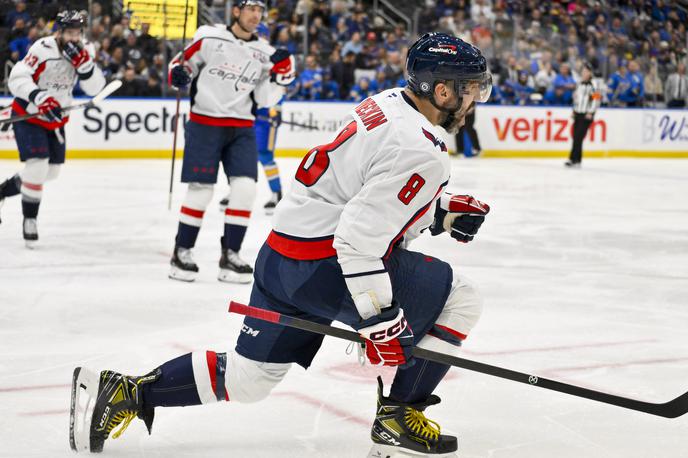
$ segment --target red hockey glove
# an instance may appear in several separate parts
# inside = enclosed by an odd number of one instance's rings
[[[274,64],[270,71],[270,81],[274,82],[282,86],[287,86],[293,82],[296,77],[295,70],[295,65],[293,56],[285,49],[277,49],[270,58],[270,61]]]
[[[429,227],[432,235],[437,235],[445,231],[450,233],[451,237],[460,242],[466,243],[472,240],[477,233],[490,209],[489,205],[479,201],[468,195],[453,195],[446,193],[438,199],[435,212],[433,224]]]
[[[413,333],[404,316],[403,310],[397,305],[384,310],[380,314],[363,321],[359,325],[358,332],[365,340],[366,356],[372,365],[399,366],[403,368],[410,367],[416,363],[412,355],[412,351],[414,344],[414,338]]]
[[[36,93],[29,97],[33,103],[37,106],[39,112],[46,117],[49,121],[58,123],[62,121],[62,108],[59,102],[45,91],[37,91]]]
[[[69,60],[81,78],[87,78],[91,75],[95,65],[89,54],[82,44],[68,41],[64,44],[62,52],[63,56],[68,60]]]

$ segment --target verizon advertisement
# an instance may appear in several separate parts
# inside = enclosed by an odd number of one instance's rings
[[[72,112],[66,130],[68,156],[94,158],[169,157],[172,145],[172,134],[175,121],[175,101],[170,99],[109,99],[96,107]],[[688,157],[688,112],[684,110],[662,110],[600,109],[583,145],[587,155],[600,157]],[[485,157],[564,157],[571,147],[572,111],[567,108],[487,106],[480,105],[476,113],[476,126]],[[356,104],[333,102],[286,102],[283,107],[283,124],[278,133],[277,156],[300,156],[312,147],[329,142],[342,125],[344,117]],[[0,158],[15,158],[17,154],[11,125],[5,125],[0,128]],[[182,101],[178,149],[183,149],[183,125],[188,115],[189,101]],[[0,98],[0,106],[8,106],[12,100],[8,98]],[[453,150],[454,139],[445,134],[447,145]],[[9,109],[0,110],[0,118],[10,117]]]

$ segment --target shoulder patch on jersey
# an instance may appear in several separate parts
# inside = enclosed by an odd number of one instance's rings
[[[439,146],[442,152],[447,152],[447,148],[445,143],[441,140],[437,139],[433,134],[424,128],[422,128],[422,131],[425,137],[432,142],[434,146]]]
[[[356,107],[354,111],[359,116],[367,131],[369,131],[387,122],[387,119],[378,104],[371,98],[367,98]]]

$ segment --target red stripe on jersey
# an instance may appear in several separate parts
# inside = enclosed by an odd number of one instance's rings
[[[387,259],[388,258],[397,242],[401,239],[407,230],[426,213],[442,190],[447,185],[447,181],[446,183],[441,184],[435,195],[432,200],[418,211],[390,243],[386,252],[383,259]]]
[[[32,76],[34,82],[38,82],[38,80],[40,76],[45,69],[46,67],[46,63],[42,61],[41,65],[40,63]]]
[[[69,121],[69,116],[64,116],[61,122],[50,122],[42,120],[36,117],[27,119],[25,121],[39,126],[44,128],[48,130],[55,130],[65,125]],[[30,114],[17,102],[16,98],[12,103],[12,111],[18,115],[23,115]]]
[[[202,45],[203,39],[200,39],[187,47],[184,52],[184,57],[185,61],[190,59],[195,53],[199,51]],[[177,57],[172,60],[171,64],[175,64],[180,62],[180,59]]]
[[[216,378],[217,356],[215,352],[210,351],[206,351],[206,355],[209,375],[211,383],[212,390],[214,395],[216,392]]]
[[[334,236],[325,239],[313,240],[303,239],[305,240],[299,240],[288,238],[276,232],[272,231],[267,238],[267,243],[272,249],[289,258],[299,260],[316,260],[323,259],[337,255],[336,251],[333,246]]]
[[[461,333],[455,330],[445,326],[437,324],[434,324],[435,327],[439,328],[448,333],[453,335],[463,341],[467,338],[467,335]]]
[[[184,56],[185,60],[189,60],[195,53],[199,51],[202,45],[203,39],[201,39],[196,42],[191,44],[184,52]]]
[[[43,187],[43,185],[39,184],[35,184],[29,183],[25,181],[22,181],[22,185],[29,189],[36,191],[42,191]]]
[[[192,217],[199,218],[203,218],[204,214],[204,211],[193,209],[183,206],[182,206],[180,210],[181,213]]]
[[[225,211],[225,215],[228,216],[236,216],[241,217],[250,218],[251,214],[251,211],[245,210],[239,210],[227,208]]]
[[[215,126],[234,127],[253,127],[255,121],[251,120],[232,118],[220,118],[202,115],[196,113],[190,112],[190,120],[197,123],[205,125]]]

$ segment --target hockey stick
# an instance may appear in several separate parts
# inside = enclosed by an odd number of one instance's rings
[[[281,120],[279,124],[281,124],[308,129],[315,130],[319,130],[318,126],[313,125],[309,125],[288,121]],[[261,116],[256,116],[256,120],[267,122],[271,122],[272,121],[268,118],[263,117]]]
[[[171,210],[172,197],[173,193],[174,174],[175,166],[177,141],[179,120],[179,116],[181,95],[181,89],[177,89],[176,98],[176,105],[174,122],[173,141],[172,149],[171,168],[168,201],[168,210]],[[185,58],[186,31],[188,18],[188,8],[189,2],[186,0],[184,13],[185,15],[183,28],[182,47],[179,65],[183,67]]]
[[[631,399],[564,383],[483,363],[415,347],[412,356],[428,360],[526,384],[621,407],[667,418],[676,418],[688,413],[688,392],[668,402],[658,404]],[[229,313],[235,313],[278,324],[359,343],[365,342],[358,333],[335,327],[321,324],[231,301],[229,308]]]
[[[114,80],[108,84],[97,94],[87,102],[77,104],[62,108],[62,114],[64,114],[74,110],[90,108],[100,103],[104,99],[110,95],[122,86],[122,82],[119,80]],[[33,118],[42,114],[39,112],[37,113],[33,113],[12,117],[4,120],[0,120],[0,125],[18,122]]]

